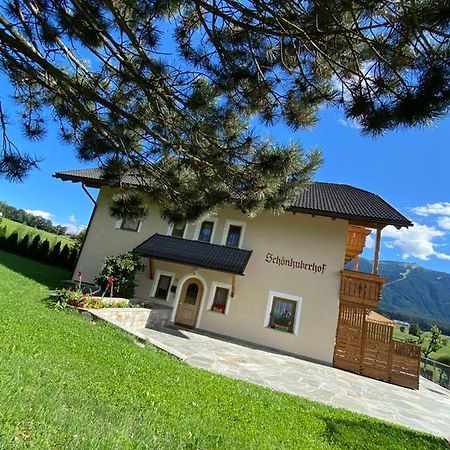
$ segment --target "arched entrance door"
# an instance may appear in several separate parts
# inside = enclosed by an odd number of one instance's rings
[[[200,307],[201,300],[203,293],[203,286],[200,280],[194,278],[190,278],[185,281],[182,288],[179,301],[175,318],[175,323],[191,327],[194,327],[196,323]]]

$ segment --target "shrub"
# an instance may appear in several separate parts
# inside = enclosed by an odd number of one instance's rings
[[[59,259],[58,264],[60,267],[67,267],[69,258],[70,256],[70,250],[68,245],[66,244],[62,249],[59,255]]]
[[[413,336],[419,337],[420,336],[422,332],[418,324],[416,323],[412,323],[409,329],[409,334]]]
[[[48,262],[53,265],[59,265],[60,259],[61,243],[59,240],[53,247],[48,256]]]
[[[26,234],[22,239],[19,244],[17,249],[19,254],[23,256],[27,256],[28,255],[29,241],[30,238],[28,234]]]
[[[48,240],[44,240],[40,245],[38,249],[37,255],[36,255],[38,260],[45,263],[48,263],[48,259],[49,255],[50,245]]]
[[[98,277],[94,278],[94,282],[102,288],[102,290],[106,290],[108,283],[108,277],[113,276],[114,278],[114,296],[118,296],[126,298],[130,298],[134,296],[135,286],[136,288],[135,277],[137,271],[144,269],[144,266],[140,260],[139,256],[130,252],[116,256],[109,256],[105,258],[104,265]]]
[[[0,249],[6,249],[5,245],[6,243],[6,236],[7,228],[5,224],[4,226],[0,226]]]
[[[17,232],[13,232],[6,240],[6,250],[12,252],[12,253],[16,253],[17,252],[18,244],[18,239],[19,237]]]
[[[40,242],[41,240],[39,235],[36,235],[33,240],[31,244],[28,249],[28,253],[31,258],[36,259],[40,259],[38,258],[39,254],[39,250]]]
[[[66,268],[70,270],[72,270],[76,267],[75,266],[77,259],[78,253],[78,249],[75,247],[74,247],[70,250],[70,254],[68,260],[67,258],[67,263]]]

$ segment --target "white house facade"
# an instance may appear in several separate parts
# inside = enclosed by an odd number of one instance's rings
[[[342,290],[347,276],[350,281],[359,275],[344,269],[344,263],[353,259],[357,270],[359,255],[364,247],[366,236],[371,229],[378,230],[373,274],[365,276],[364,292],[370,295],[368,286],[376,286],[380,230],[387,225],[410,226],[411,222],[377,195],[350,186],[326,183],[314,183],[296,198],[291,207],[284,214],[274,215],[266,213],[250,218],[235,210],[227,208],[194,223],[169,224],[161,218],[157,203],[151,204],[146,218],[138,223],[113,219],[109,213],[109,203],[114,189],[103,185],[100,169],[59,172],[54,176],[65,181],[79,182],[86,186],[100,189],[88,230],[74,273],[83,272],[83,281],[92,282],[99,272],[106,256],[133,251],[141,256],[146,269],[137,276],[136,297],[157,305],[165,305],[170,311],[170,320],[175,326],[190,327],[240,339],[329,364],[333,363]],[[359,293],[355,291],[349,295],[362,295],[360,286]]]

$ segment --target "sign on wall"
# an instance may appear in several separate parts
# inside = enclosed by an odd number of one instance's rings
[[[319,264],[315,262],[306,262],[302,260],[297,260],[293,258],[287,258],[283,256],[281,257],[268,252],[265,258],[265,262],[271,264],[281,267],[287,267],[293,269],[310,271],[316,274],[324,274],[326,270],[327,266],[326,264]]]

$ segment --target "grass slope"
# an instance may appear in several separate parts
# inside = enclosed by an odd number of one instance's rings
[[[17,232],[21,238],[27,234],[33,237],[38,234],[42,240],[48,239],[51,247],[61,240],[61,245],[67,244],[71,247],[74,243],[74,240],[68,237],[63,236],[59,236],[55,234],[34,228],[22,223],[17,222],[3,217],[0,221],[0,226],[6,225],[7,227],[6,235],[8,236],[14,232]]]
[[[450,357],[450,336],[442,335],[442,338],[444,345],[442,348],[435,352],[432,352],[428,357],[435,360],[442,356],[446,356]],[[396,328],[394,331],[394,338],[399,340],[404,341],[409,337],[410,337],[408,333],[402,332]],[[422,349],[428,348],[429,343],[431,335],[427,330],[424,334],[424,341],[422,345]]]
[[[410,448],[433,449],[448,448],[442,440],[344,410],[340,410],[243,382],[219,376],[191,367],[150,346],[140,347],[124,332],[105,323],[92,324],[73,311],[50,310],[45,301],[47,289],[68,276],[64,271],[0,251],[0,449],[32,448],[37,449],[207,449],[325,449],[329,448],[400,449]]]

